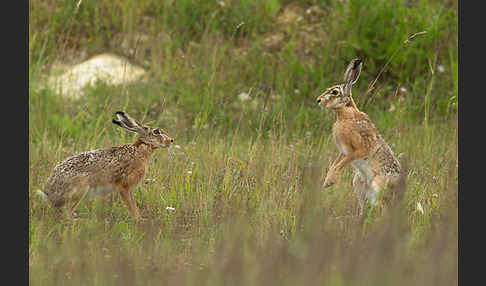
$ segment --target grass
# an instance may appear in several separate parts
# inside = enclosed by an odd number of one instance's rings
[[[182,147],[181,151],[172,157],[164,150],[157,151],[146,178],[154,178],[155,182],[137,188],[137,202],[148,221],[136,225],[120,201],[109,204],[84,202],[79,209],[88,219],[72,224],[59,224],[32,193],[41,188],[54,164],[69,155],[94,147],[100,148],[132,142],[133,138],[109,122],[108,115],[118,108],[102,106],[104,113],[93,110],[79,117],[79,138],[73,139],[62,133],[57,138],[54,125],[38,132],[39,141],[30,143],[30,279],[48,284],[64,281],[61,277],[70,276],[73,284],[118,284],[127,279],[133,279],[141,284],[177,277],[189,284],[199,284],[202,275],[209,285],[230,283],[223,279],[234,279],[244,284],[261,284],[270,279],[262,273],[268,267],[274,284],[305,283],[314,276],[317,281],[348,284],[356,284],[361,275],[367,275],[372,284],[384,284],[409,275],[402,272],[407,268],[418,284],[457,281],[457,172],[456,166],[457,130],[454,121],[437,122],[426,127],[397,121],[390,127],[378,126],[397,153],[404,153],[409,163],[408,181],[403,212],[389,218],[376,216],[362,227],[356,217],[357,202],[350,188],[351,170],[347,169],[335,187],[324,190],[320,188],[326,169],[337,152],[329,136],[329,126],[318,133],[302,137],[284,129],[261,132],[248,137],[237,132],[221,137],[222,129],[204,129],[197,134],[185,136],[183,130],[167,126]],[[372,263],[365,259],[353,267],[355,257],[363,252],[375,257]],[[97,129],[88,123],[97,121],[101,117],[99,129],[103,135],[94,138],[89,131]],[[39,113],[37,121],[31,118],[31,122],[49,122],[51,112]],[[124,279],[125,269],[131,269],[133,277]],[[301,265],[314,264],[316,260],[321,263],[308,270]],[[395,254],[379,254],[384,246]],[[31,105],[41,107],[41,101],[33,99]],[[118,100],[131,104],[129,95]],[[288,277],[292,268],[301,275]],[[423,206],[424,215],[417,210],[417,202]],[[382,265],[383,259],[391,259],[394,263]],[[437,243],[446,249],[437,253]],[[348,274],[355,272],[358,277],[349,279]],[[227,274],[227,268],[237,272],[233,275]],[[386,277],[380,276],[381,271],[388,273]],[[160,269],[153,273],[150,267]]]
[[[457,142],[457,2],[413,1],[407,8],[404,1],[330,1],[82,1],[77,13],[75,1],[29,1],[29,281],[36,285],[149,285],[153,284],[216,285],[288,285],[315,284],[348,285],[458,285]],[[35,190],[41,189],[55,164],[69,156],[83,151],[133,142],[134,137],[111,123],[113,112],[123,110],[138,120],[165,128],[181,147],[172,155],[166,150],[155,151],[146,177],[155,180],[136,189],[137,204],[146,220],[141,223],[133,222],[122,202],[84,201],[77,211],[85,218],[73,223],[59,222],[35,195]],[[352,169],[345,168],[336,185],[329,189],[321,188],[328,166],[338,153],[329,133],[335,116],[331,112],[317,108],[315,98],[324,88],[339,82],[347,62],[357,55],[365,60],[363,72],[353,92],[359,107],[369,115],[385,139],[408,166],[406,192],[398,207],[384,213],[380,207],[369,211],[365,221],[357,217],[357,201],[351,190]],[[106,51],[118,53],[145,67],[151,74],[146,82],[116,88],[101,84],[87,89],[84,97],[78,100],[63,97],[42,86],[44,76],[57,61],[70,62]],[[427,34],[419,36],[401,49],[377,82],[376,88],[369,98],[362,97],[380,69],[409,35],[425,30]],[[292,7],[303,19],[285,22],[283,17]],[[269,37],[281,33],[285,36],[276,47],[267,47]],[[149,41],[135,44],[139,33],[149,35]],[[131,52],[120,44],[126,39],[137,51]],[[245,92],[251,96],[247,101],[240,100],[238,95]]]

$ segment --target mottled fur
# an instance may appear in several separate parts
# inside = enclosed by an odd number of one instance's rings
[[[139,211],[133,199],[133,191],[144,177],[148,167],[150,157],[155,149],[162,147],[167,147],[173,142],[173,138],[169,137],[167,133],[158,128],[143,126],[123,112],[116,113],[119,120],[113,120],[114,123],[130,131],[137,132],[138,136],[134,143],[121,146],[84,152],[70,157],[56,165],[46,183],[45,188],[41,195],[45,195],[54,207],[58,208],[65,207],[66,214],[69,218],[83,197],[87,196],[93,197],[102,196],[118,192],[126,206],[135,220],[140,219]]]
[[[376,129],[368,115],[358,110],[352,98],[351,87],[358,79],[362,64],[361,60],[355,58],[348,66],[344,74],[344,83],[326,89],[317,99],[319,105],[333,110],[336,114],[336,121],[333,126],[332,131],[333,138],[339,151],[339,155],[330,167],[323,186],[328,187],[334,184],[338,173],[347,165],[351,164],[355,172],[353,180],[353,187],[360,203],[360,213],[362,213],[365,201],[369,200],[373,205],[377,202],[377,197],[383,189],[388,188],[393,189],[398,182],[401,170],[400,164],[390,148]]]

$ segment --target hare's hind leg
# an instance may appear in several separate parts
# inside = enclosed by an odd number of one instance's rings
[[[137,221],[141,219],[138,208],[135,202],[133,197],[133,193],[128,190],[129,189],[123,188],[120,192],[121,197],[126,206],[134,219],[135,220]]]
[[[406,184],[405,177],[401,174],[397,176],[389,176],[386,180],[382,178],[378,178],[376,185],[378,186],[381,181],[381,190],[382,194],[380,196],[383,202],[387,207],[393,205],[398,202],[402,200],[404,193],[406,189]]]
[[[364,208],[366,200],[366,193],[369,187],[366,183],[367,182],[363,181],[359,174],[360,173],[355,172],[353,179],[353,186],[354,192],[356,196],[358,199],[359,204],[359,208],[358,212],[360,216],[363,215]]]
[[[89,188],[87,184],[86,185],[82,185],[77,187],[76,188],[73,192],[73,196],[72,194],[66,201],[66,203],[63,207],[63,217],[69,220],[73,220],[73,214],[79,204],[86,195],[88,192]]]
[[[378,175],[373,178],[371,185],[372,189],[372,193],[375,198],[375,204],[379,203],[378,202],[378,198],[381,201],[380,204],[385,215],[388,211],[388,208],[395,197],[395,183],[388,178],[383,175]]]
[[[382,194],[383,190],[386,188],[386,178],[381,175],[377,175],[372,179],[371,186],[372,191],[372,195],[375,199],[374,200],[375,202],[373,203],[376,203],[376,200],[384,194]]]

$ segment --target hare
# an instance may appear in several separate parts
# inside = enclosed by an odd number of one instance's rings
[[[135,143],[121,146],[84,152],[70,157],[56,165],[46,183],[44,191],[38,190],[37,194],[46,199],[57,209],[64,207],[66,217],[70,219],[79,202],[87,195],[91,197],[102,196],[118,192],[133,218],[138,221],[141,217],[138,208],[134,202],[133,193],[136,187],[143,179],[147,170],[150,158],[154,150],[161,147],[168,147],[175,141],[166,132],[159,128],[142,125],[124,112],[119,111],[115,113],[117,119],[112,119],[113,123],[127,130],[138,133]]]
[[[325,189],[335,183],[337,174],[349,163],[354,168],[353,189],[359,200],[360,214],[363,213],[364,204],[368,199],[372,206],[376,204],[378,196],[383,189],[392,189],[398,184],[401,173],[401,165],[391,149],[378,132],[368,115],[358,110],[352,96],[352,85],[358,80],[362,66],[362,60],[353,58],[344,73],[344,83],[330,87],[317,97],[317,102],[319,106],[332,109],[337,117],[332,129],[333,138],[340,154],[331,165],[327,174],[324,184]]]

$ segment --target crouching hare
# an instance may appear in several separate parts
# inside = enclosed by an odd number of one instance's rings
[[[354,168],[353,189],[359,201],[360,209],[359,214],[363,214],[364,205],[367,199],[373,205],[377,203],[378,194],[385,189],[392,192],[394,187],[398,185],[401,177],[401,165],[390,148],[376,129],[368,115],[358,110],[352,98],[352,86],[358,79],[362,66],[362,61],[354,58],[348,66],[344,74],[344,83],[330,87],[317,97],[317,102],[319,106],[331,109],[336,113],[336,121],[333,126],[332,131],[333,138],[340,154],[331,165],[328,172],[323,187],[329,187],[335,183],[337,174],[349,163]]]
[[[56,165],[46,183],[44,191],[38,190],[39,195],[50,202],[56,209],[64,208],[64,213],[69,219],[81,200],[87,195],[91,197],[102,196],[118,192],[133,218],[138,221],[141,217],[133,197],[134,190],[144,177],[148,167],[150,157],[155,149],[162,147],[169,147],[174,140],[166,132],[159,128],[142,125],[127,114],[120,111],[115,113],[117,119],[112,119],[113,123],[127,130],[138,134],[135,142],[131,144],[86,152],[70,157]]]

